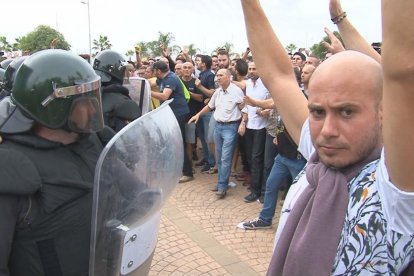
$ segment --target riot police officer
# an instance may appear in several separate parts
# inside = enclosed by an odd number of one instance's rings
[[[11,62],[10,63],[5,70],[4,73],[2,80],[0,96],[0,100],[5,97],[10,95],[13,85],[16,73],[19,68],[23,62],[28,56],[23,56],[15,59]]]
[[[102,114],[100,87],[100,78],[88,63],[80,57],[67,51],[50,49],[35,53],[24,61],[15,76],[11,95],[0,101],[0,131],[3,141],[0,145],[0,221],[0,275],[87,275],[88,271],[91,213],[94,170],[103,146],[96,132],[102,130],[104,126]]]
[[[93,66],[97,74],[101,77],[102,83],[102,99],[104,119],[106,125],[107,125],[117,132],[125,126],[125,125],[139,117],[141,114],[140,106],[132,100],[126,87],[122,86],[125,78],[125,72],[127,64],[125,57],[117,52],[112,50],[105,50],[97,54],[95,58]]]

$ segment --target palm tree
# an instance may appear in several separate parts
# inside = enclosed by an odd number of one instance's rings
[[[159,31],[158,34],[159,34],[158,41],[159,45],[165,45],[163,46],[168,47],[175,39],[174,35],[170,32],[166,33],[163,33]]]
[[[130,49],[131,50],[126,50],[128,51],[124,54],[129,58],[130,61],[132,57],[135,53],[135,51]]]
[[[94,57],[99,52],[107,49],[111,49],[112,45],[109,40],[107,36],[104,36],[100,35],[99,38],[99,40],[94,39],[93,41],[93,45],[92,49],[96,51],[93,55]]]
[[[286,49],[288,53],[293,53],[297,48],[298,47],[294,44],[292,43],[288,45],[284,48]]]
[[[189,50],[188,53],[190,56],[194,56],[196,54],[201,52],[202,51],[198,48],[196,48],[195,44],[192,43],[188,45]]]
[[[15,41],[12,45],[13,50],[17,51],[18,50],[22,50],[21,47],[21,37],[17,37],[19,38],[15,38]]]
[[[141,42],[136,43],[135,45],[139,46],[141,50],[140,55],[142,57],[150,57],[151,55],[151,48],[149,43],[141,41]]]
[[[217,54],[218,51],[219,53],[219,51],[224,49],[225,50],[230,54],[233,47],[233,44],[229,42],[225,42],[223,46],[220,46],[216,47],[212,54]]]
[[[225,48],[228,53],[231,53],[232,52],[232,48],[235,46],[233,44],[229,42],[225,42],[225,45],[224,43],[223,48]]]
[[[12,49],[12,47],[7,40],[5,36],[0,36],[0,50],[4,50],[6,52],[10,52]]]

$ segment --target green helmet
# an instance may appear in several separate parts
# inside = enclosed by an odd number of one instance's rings
[[[55,49],[47,49],[36,53],[25,60],[21,65],[16,74],[12,90],[11,99],[22,112],[29,118],[40,124],[53,129],[63,128],[75,132],[95,132],[103,129],[103,123],[102,108],[100,90],[100,78],[86,61],[80,57],[67,51]]]
[[[0,69],[0,83],[3,83],[4,81],[5,69],[1,68]]]
[[[124,78],[126,65],[128,64],[125,57],[121,54],[115,51],[111,50],[105,50],[98,53],[94,60],[93,67],[97,74],[101,77],[101,81],[104,83],[115,82],[122,84]]]
[[[7,69],[7,66],[14,60],[12,59],[6,59],[0,62],[0,67],[4,69]]]
[[[4,83],[4,88],[9,91],[11,91],[13,86],[13,84],[15,77],[17,71],[23,62],[28,56],[22,56],[13,60],[7,67],[4,74],[3,85]]]

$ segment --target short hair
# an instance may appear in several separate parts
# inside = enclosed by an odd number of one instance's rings
[[[159,70],[164,73],[169,71],[169,67],[168,67],[167,63],[164,63],[166,62],[160,60],[160,61],[155,62],[153,65],[153,69],[158,70]]]
[[[229,57],[229,52],[228,54],[227,50],[223,49],[219,49],[218,53],[216,54],[219,55],[227,55],[225,56]]]
[[[240,76],[246,76],[248,72],[248,64],[245,60],[241,59],[237,59],[236,62],[235,66],[235,70],[237,71]]]
[[[295,52],[292,56],[299,55],[297,56],[301,56],[299,57],[303,60],[301,61],[306,61],[306,57],[303,53],[299,52]]]
[[[212,63],[212,58],[208,55],[201,55],[200,58],[201,58],[201,62],[204,63],[205,63],[206,67],[206,69],[209,69],[207,70],[211,69]]]
[[[181,55],[178,55],[175,60],[178,61],[176,60],[181,60],[183,63],[187,61],[186,58]]]

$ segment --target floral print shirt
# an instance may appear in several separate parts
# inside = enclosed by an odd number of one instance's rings
[[[348,207],[331,275],[399,275],[414,258],[414,193],[408,193],[400,191],[390,182],[384,159],[384,150],[380,159],[367,164],[357,176],[348,183],[349,195]],[[308,184],[303,170],[297,177],[285,200],[275,239],[276,245],[290,212],[301,193]],[[308,121],[306,121],[302,130],[301,139],[299,149],[304,156],[308,160],[314,150],[309,133]]]

